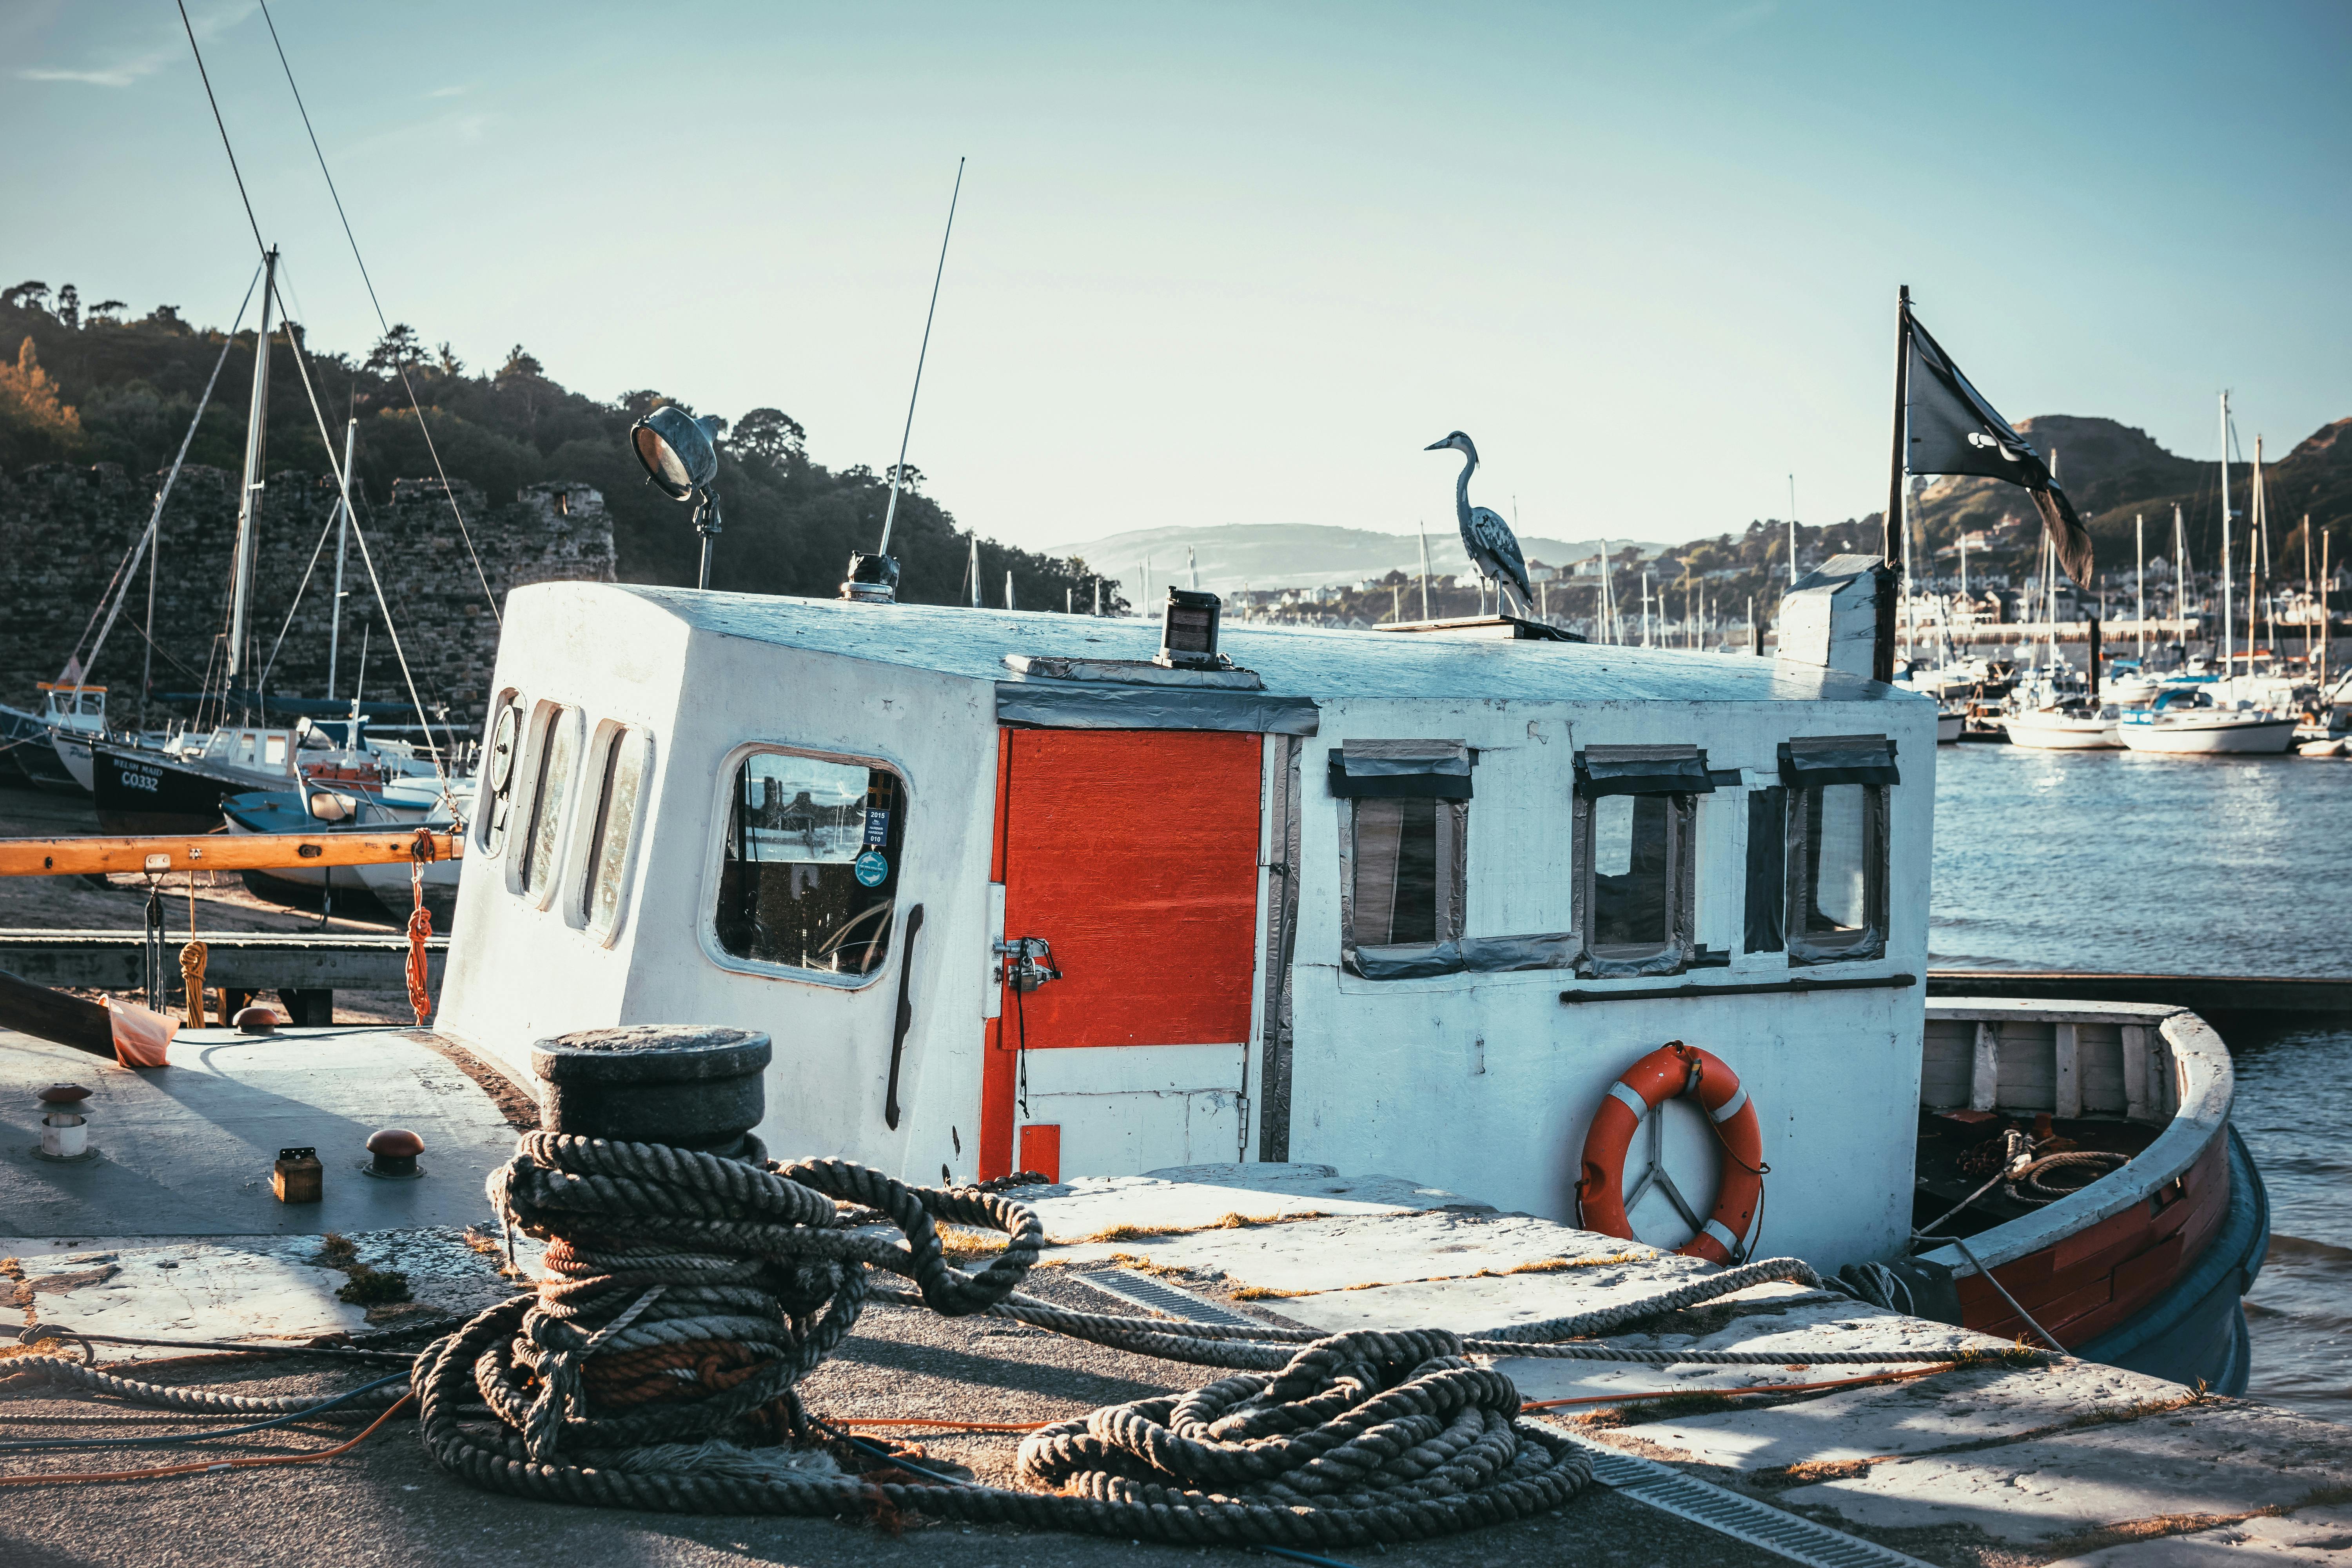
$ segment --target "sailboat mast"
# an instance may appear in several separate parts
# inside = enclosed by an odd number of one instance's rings
[[[342,467],[342,484],[339,505],[338,534],[330,626],[330,655],[325,692],[327,700],[334,700],[339,650],[340,624],[351,509],[350,486],[357,426],[356,417],[348,419],[346,447]]]
[[[2252,479],[2248,551],[2248,613],[2247,639],[2250,679],[2253,673],[2253,659],[2259,649],[2257,622],[2263,563],[2263,557],[2267,542],[2262,465],[2263,441],[2258,434],[2256,458]]]
[[[2188,558],[2185,544],[2185,523],[2180,507],[2176,503],[2174,510],[2176,611],[2176,630],[2184,648],[2184,661],[2187,632]]]
[[[2231,567],[2229,488],[2229,433],[2228,393],[2225,389],[2220,395],[2221,423],[2221,675],[2225,682],[2230,677],[2232,666],[2231,626],[2232,604],[2231,573]]]
[[[2144,515],[2135,514],[2137,566],[2136,618],[2138,628],[2138,656],[2144,662],[2147,653],[2147,628],[2146,618]]]
[[[1432,618],[1430,601],[1430,565],[1427,543],[1425,521],[1418,521],[1417,526],[1419,534],[1421,575],[1420,591],[1422,619],[1426,622]]]
[[[265,445],[268,369],[268,350],[275,298],[274,273],[278,252],[273,247],[266,251],[261,315],[256,342],[256,360],[251,389],[233,566],[231,622],[226,654],[226,673],[232,684],[243,667],[255,556],[255,533],[257,507],[264,486]]]

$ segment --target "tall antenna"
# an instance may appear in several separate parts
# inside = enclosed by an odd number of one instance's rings
[[[907,453],[923,367],[940,285],[965,160],[960,156],[948,218],[926,321],[898,464],[894,468],[892,488],[877,554],[887,556],[896,510],[904,483]]]

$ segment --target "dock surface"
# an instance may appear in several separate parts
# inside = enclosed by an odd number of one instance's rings
[[[1998,1364],[1771,1398],[1752,1390],[1918,1370],[1918,1363],[1814,1364],[1821,1353],[2000,1348],[1979,1336],[1785,1282],[1637,1322],[1610,1341],[1623,1349],[1766,1351],[1768,1364],[1667,1366],[1510,1357],[1498,1362],[1528,1401],[1589,1400],[1531,1414],[1596,1450],[1599,1484],[1548,1517],[1436,1542],[1331,1552],[1354,1564],[1928,1563],[1969,1568],[2082,1562],[2132,1568],[2244,1562],[2342,1563],[2352,1551],[2352,1429],[2088,1363]],[[23,1037],[0,1034],[1,1255],[20,1318],[93,1333],[281,1342],[463,1316],[514,1289],[480,1179],[507,1152],[517,1111],[416,1030],[283,1034],[259,1047],[216,1030],[181,1037],[170,1069],[138,1075]],[[1330,1331],[1370,1326],[1483,1330],[1651,1297],[1711,1267],[1393,1177],[1299,1165],[1207,1166],[1026,1190],[1052,1240],[1026,1289],[1085,1310],[1245,1319]],[[0,1487],[0,1561],[184,1564],[631,1563],[1197,1563],[1234,1553],[903,1520],[670,1516],[568,1508],[475,1490],[431,1465],[403,1419],[356,1449],[320,1465],[123,1482]],[[877,1305],[803,1390],[813,1410],[832,1417],[1045,1421],[1210,1380],[1214,1372],[1129,1354],[1007,1321]],[[29,1089],[63,1077],[102,1089],[91,1133],[104,1158],[75,1169],[73,1191],[23,1183],[13,1146],[30,1142]],[[0,1440],[208,1427],[213,1419],[140,1418],[49,1384],[0,1389]],[[167,1365],[152,1376],[254,1391],[341,1390],[355,1375],[312,1361]],[[371,1122],[432,1116],[421,1182],[376,1184],[352,1169]],[[81,1473],[184,1460],[188,1448],[0,1454],[0,1476]],[[268,1161],[282,1142],[320,1146],[330,1203],[302,1215],[268,1196]],[[1009,1485],[1015,1435],[919,1435],[929,1462]],[[313,1453],[356,1434],[357,1423],[324,1419],[248,1438],[235,1453]],[[415,1300],[390,1309],[341,1300],[352,1261],[409,1273]],[[183,1141],[207,1150],[175,1186],[168,1154]],[[109,1363],[173,1352],[100,1345]],[[352,1246],[330,1255],[319,1234],[332,1228]]]

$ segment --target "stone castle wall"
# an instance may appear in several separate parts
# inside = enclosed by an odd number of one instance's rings
[[[364,699],[405,702],[405,691],[360,546],[362,533],[421,698],[460,726],[482,721],[499,633],[481,577],[501,605],[511,588],[545,581],[614,581],[614,531],[600,492],[584,484],[542,483],[496,507],[464,480],[454,487],[482,568],[478,575],[438,479],[398,481],[390,500],[356,498],[359,524],[346,552],[338,696],[348,699],[365,638]],[[57,678],[125,554],[147,523],[163,474],[135,479],[118,466],[48,465],[0,475],[0,702],[37,710],[34,683]],[[263,663],[279,647],[264,689],[271,694],[324,696],[336,538],[327,530],[336,498],[332,479],[289,471],[273,475],[261,502],[250,626]],[[229,581],[237,510],[236,475],[216,468],[184,468],[163,516],[155,579],[153,690],[197,690],[207,669],[216,689],[229,612]],[[145,563],[88,680],[110,686],[110,718],[125,724],[135,719],[147,598]],[[174,710],[150,705],[150,722],[161,725]],[[310,579],[288,623],[308,568]]]

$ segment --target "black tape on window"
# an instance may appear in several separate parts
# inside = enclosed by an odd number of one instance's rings
[[[1593,748],[1577,754],[1575,768],[1577,792],[1591,798],[1613,795],[1711,794],[1717,785],[1704,752],[1696,748],[1662,747]]]
[[[1884,736],[1798,738],[1779,746],[1781,780],[1791,787],[1855,784],[1891,786],[1900,783],[1893,741]]]
[[[1785,818],[1787,790],[1780,787],[1766,787],[1749,793],[1743,947],[1748,952],[1769,952],[1783,951],[1782,920],[1785,897],[1786,830]]]
[[[1431,757],[1364,756],[1336,750],[1328,753],[1328,774],[1331,795],[1341,798],[1426,798],[1465,802],[1473,797],[1471,771],[1467,754]]]

